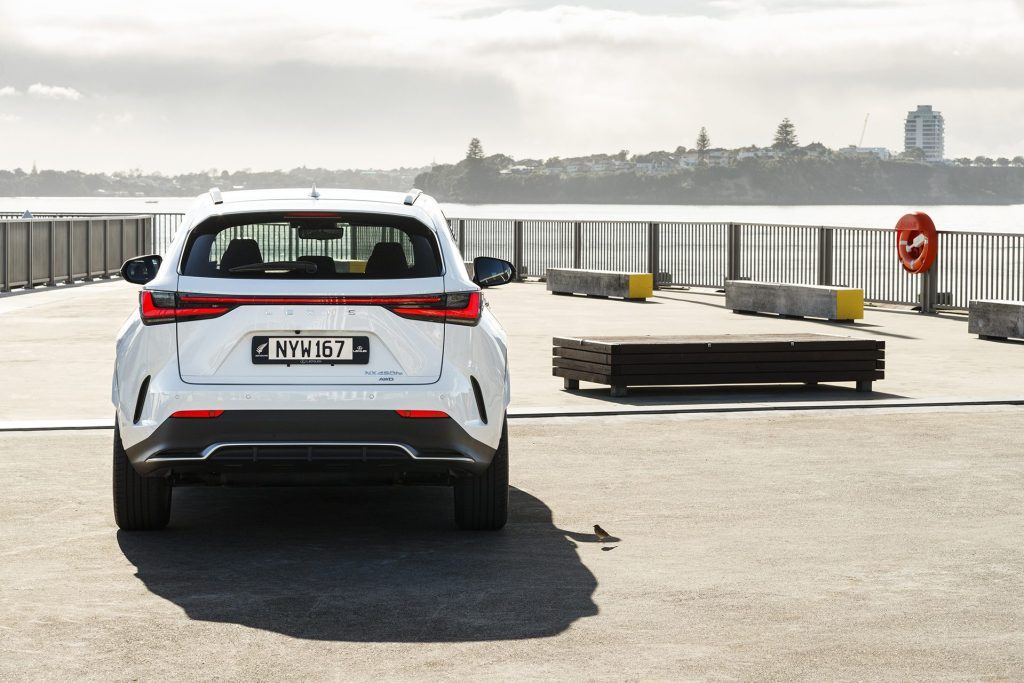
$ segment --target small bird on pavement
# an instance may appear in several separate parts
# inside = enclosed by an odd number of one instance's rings
[[[605,542],[611,538],[611,534],[606,531],[599,525],[595,524],[593,528],[599,542]]]

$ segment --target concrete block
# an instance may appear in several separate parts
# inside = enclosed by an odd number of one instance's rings
[[[850,320],[863,319],[863,290],[854,288],[736,280],[728,280],[726,284],[726,306],[734,311],[776,313],[783,316],[824,318],[831,320]]]
[[[628,299],[645,299],[653,295],[653,275],[649,273],[633,273],[613,271],[603,271],[580,269],[547,269],[546,277],[547,289],[555,294],[570,294],[575,293],[599,296],[620,297]]]
[[[1019,338],[1024,339],[1024,301],[994,300],[976,300],[969,303],[969,309],[968,332],[982,337],[1005,338]]]

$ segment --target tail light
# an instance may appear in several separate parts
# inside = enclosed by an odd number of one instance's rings
[[[402,296],[223,296],[143,290],[140,294],[140,313],[143,323],[149,325],[171,322],[181,322],[219,317],[239,306],[246,305],[370,305],[382,306],[402,317],[410,319],[473,326],[478,324],[482,313],[483,297],[480,292]]]
[[[180,322],[218,317],[229,311],[234,307],[228,305],[203,302],[189,302],[179,294],[174,292],[143,290],[140,294],[140,314],[143,324],[150,325],[176,321]]]
[[[483,298],[480,292],[466,292],[441,295],[436,303],[411,307],[407,306],[389,306],[390,310],[401,317],[417,320],[422,320],[472,326],[478,324],[482,313]]]

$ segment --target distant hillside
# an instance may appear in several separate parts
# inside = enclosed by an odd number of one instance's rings
[[[225,189],[257,189],[311,186],[314,182],[323,187],[337,187],[363,189],[408,190],[423,168],[405,168],[382,171],[370,170],[332,170],[316,168],[298,168],[290,171],[197,173],[168,176],[135,172],[110,174],[44,170],[29,172],[18,169],[12,171],[0,170],[0,196],[38,196],[43,197],[66,196],[195,196],[215,186]]]
[[[553,173],[535,169],[529,172],[508,172],[508,157],[498,156],[481,159],[467,159],[455,164],[437,166],[417,176],[414,184],[442,201],[465,203],[595,203],[680,204],[1001,204],[1024,203],[1024,168],[938,165],[867,158],[742,159],[734,165],[718,167],[668,168],[661,172],[617,171],[594,173]]]

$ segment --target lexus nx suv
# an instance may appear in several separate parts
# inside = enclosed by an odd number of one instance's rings
[[[510,397],[506,334],[488,308],[480,288],[512,281],[516,272],[509,262],[480,256],[473,263],[471,278],[437,202],[416,190],[402,193],[315,189],[218,192],[201,195],[184,218],[166,253],[129,259],[120,270],[124,280],[142,285],[138,306],[118,333],[112,395],[116,416],[113,450],[113,504],[117,526],[127,530],[159,529],[169,522],[173,489],[183,485],[438,484],[453,486],[455,521],[465,529],[499,529],[507,522],[508,446],[506,411]]]

